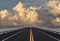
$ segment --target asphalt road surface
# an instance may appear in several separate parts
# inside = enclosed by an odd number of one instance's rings
[[[44,32],[39,29],[35,28],[25,28],[20,30],[19,30],[8,33],[0,35],[1,37],[0,36],[0,41],[60,41],[59,39],[51,35]],[[12,33],[12,34],[11,35],[11,33]],[[4,37],[5,36],[7,37]]]

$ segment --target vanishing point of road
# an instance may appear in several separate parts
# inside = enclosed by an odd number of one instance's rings
[[[0,36],[0,41],[60,41],[59,39],[49,34],[45,33],[46,32],[39,30],[41,29],[35,28],[34,28],[30,27],[32,28],[28,27],[26,28],[25,28],[11,32],[4,34],[0,35],[1,37]]]

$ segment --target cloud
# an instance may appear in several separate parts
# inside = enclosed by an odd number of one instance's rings
[[[10,17],[11,16],[10,12],[6,9],[2,10],[0,12],[1,17],[0,15],[1,20],[2,19],[6,19]]]
[[[13,9],[15,12],[14,11],[15,15],[12,15],[11,12],[6,9],[2,10],[0,10],[0,22],[1,24],[0,25],[8,26],[11,25],[9,26],[14,25],[20,25],[21,23],[25,24],[36,25],[34,24],[39,25],[37,24],[45,26],[43,25],[50,25],[54,23],[54,22],[51,21],[55,21],[54,17],[56,17],[59,13],[60,15],[60,2],[59,4],[60,1],[56,0],[57,1],[54,0],[52,1],[50,1],[46,3],[46,7],[43,8],[42,6],[36,7],[34,6],[30,6],[28,9],[26,6],[23,2],[19,2],[16,6],[13,7]],[[60,21],[59,18],[60,20],[59,16],[56,20]],[[52,23],[51,24],[51,22],[52,22]],[[60,23],[60,22],[59,21],[59,23]],[[9,25],[6,25],[7,24]]]
[[[51,1],[50,1],[46,3],[46,8],[47,6],[48,10],[53,17],[53,19],[50,21],[52,25],[56,26],[60,26],[60,18],[57,16],[60,15],[60,1],[58,0],[53,0]],[[55,17],[56,18],[54,18],[54,17]]]
[[[27,8],[25,6],[22,2],[20,2],[12,9],[16,11],[18,16],[19,16],[20,20],[20,22],[29,23],[34,24],[32,23],[36,23],[40,20],[38,18],[39,16],[37,10],[36,12],[37,8],[33,7]]]
[[[56,15],[60,14],[60,1],[58,0],[52,0],[54,1],[50,1],[46,3],[46,5],[49,9],[49,12],[54,15]]]

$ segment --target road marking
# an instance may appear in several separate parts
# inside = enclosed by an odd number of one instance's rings
[[[32,30],[30,27],[30,41],[34,41]]]
[[[5,41],[10,38],[13,37],[18,34],[24,31],[24,30],[18,32],[17,33],[10,36],[2,40],[3,41]]]
[[[42,31],[39,31],[40,32],[58,41],[60,41],[60,40]],[[36,29],[35,29],[36,30]],[[38,31],[38,30],[37,31]]]

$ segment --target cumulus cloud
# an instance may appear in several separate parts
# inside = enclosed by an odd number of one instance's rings
[[[13,9],[16,11],[18,16],[19,16],[20,20],[20,22],[29,23],[33,24],[34,23],[38,23],[39,19],[38,20],[39,15],[37,11],[36,12],[37,8],[33,7],[27,8],[25,8],[25,5],[21,2],[19,2]]]
[[[2,10],[0,12],[0,18],[2,19],[6,19],[11,16],[10,12],[6,9]]]
[[[46,3],[47,8],[48,7],[50,13],[51,11],[51,14],[56,15],[60,14],[60,1],[58,0],[52,0],[54,1],[50,1]]]
[[[60,18],[58,17],[57,17],[50,22],[55,26],[60,26]]]
[[[32,6],[28,8],[25,7],[24,3],[20,2],[12,9],[16,12],[16,14],[12,16],[10,12],[6,9],[0,11],[0,20],[2,21],[0,21],[2,24],[3,26],[5,24],[6,26],[5,22],[6,23],[10,25],[16,25],[21,23],[30,24],[37,24],[37,23],[41,24],[43,21],[40,19],[38,18],[40,18],[38,12],[36,11],[40,9],[40,6],[39,8],[35,7],[32,7]]]
[[[47,6],[48,10],[53,17],[56,17],[54,18],[50,21],[52,23],[50,24],[56,25],[60,25],[60,17],[57,16],[60,15],[60,1],[58,0],[52,0],[46,3],[46,8]]]
[[[50,25],[50,22],[52,24],[56,22],[60,24],[60,18],[58,17],[59,18],[55,17],[59,14],[60,14],[60,1],[58,0],[52,0],[48,2],[46,2],[46,7],[43,8],[42,6],[38,7],[33,6],[35,7],[31,6],[30,6],[28,9],[24,3],[20,2],[15,6],[13,8],[14,12],[15,10],[15,15],[13,15],[9,12],[11,11],[6,10],[8,9],[0,10],[0,22],[1,24],[0,25],[9,26],[10,24],[10,26],[13,25],[20,25],[22,23],[27,24],[31,24],[29,25],[33,24],[34,25],[35,24],[44,25],[48,24],[46,25]],[[7,25],[7,24],[8,24],[9,25]]]
[[[12,17],[11,13],[6,9],[0,11],[0,26],[11,26],[11,25],[16,25],[16,23],[14,23],[14,21],[11,21],[12,19],[10,19]],[[14,16],[13,20],[14,20],[14,18],[17,18]],[[9,19],[10,19],[10,20]]]

